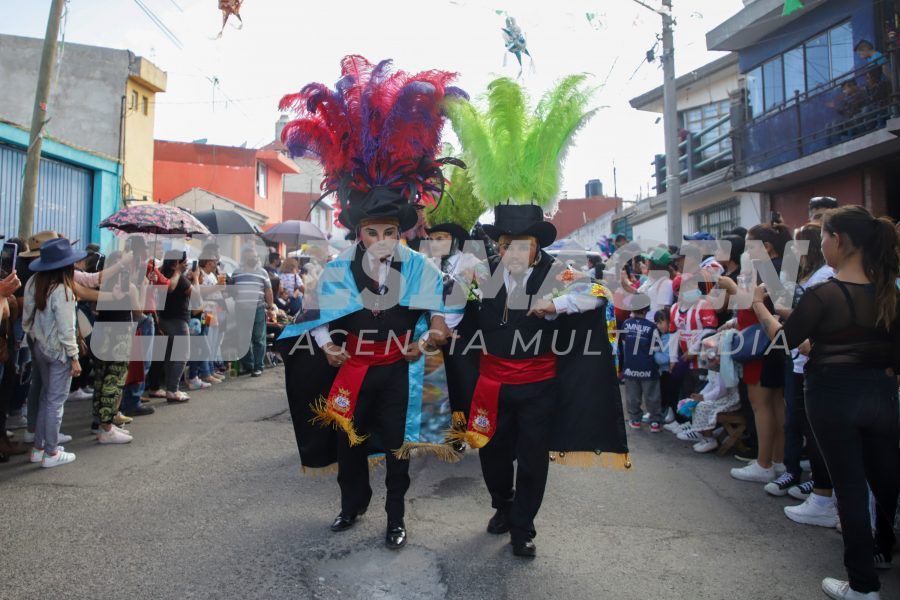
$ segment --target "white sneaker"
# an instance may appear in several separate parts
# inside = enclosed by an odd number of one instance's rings
[[[782,463],[777,463],[773,462],[773,467],[778,477],[786,472],[786,466]]]
[[[211,387],[211,384],[201,381],[198,376],[188,381],[188,388],[191,390],[196,390],[205,389]]]
[[[44,454],[41,464],[41,468],[50,468],[59,466],[73,462],[76,458],[75,454],[70,452],[66,452],[59,447],[56,454],[52,456]]]
[[[650,413],[648,412],[643,414],[641,421],[642,423],[647,424],[650,422]]]
[[[8,416],[6,424],[7,428],[11,430],[22,429],[27,427],[27,419],[25,415],[19,414],[20,415]]]
[[[32,448],[30,452],[30,456],[29,461],[31,463],[38,463],[42,462],[44,454],[43,449],[38,449]]]
[[[812,492],[814,485],[812,480],[809,480],[791,488],[787,491],[789,495],[794,498],[802,501],[807,499]]]
[[[675,421],[665,423],[663,428],[667,431],[674,433],[678,433],[681,429],[681,424]]]
[[[703,440],[693,445],[693,450],[698,453],[707,453],[716,450],[719,446],[719,444],[715,437],[708,438],[704,437]]]
[[[94,393],[94,388],[91,386],[85,386],[81,388],[84,392],[93,395]]]
[[[112,423],[112,427],[123,433],[127,435],[132,435],[130,431],[130,430],[120,427]]]
[[[830,598],[837,600],[880,600],[880,596],[879,592],[860,593],[854,590],[850,587],[848,582],[839,580],[832,578],[825,578],[822,582],[822,588],[825,594]]]
[[[700,442],[704,440],[704,436],[698,432],[690,429],[683,431],[679,432],[676,436],[678,440],[684,441],[695,442]]]
[[[666,411],[664,415],[664,423],[669,424],[675,422],[675,414],[673,409],[670,406]]]
[[[23,435],[23,442],[26,443],[33,443],[35,434],[32,432],[28,432],[26,431]]]
[[[68,401],[78,401],[92,399],[93,397],[93,392],[89,393],[82,389],[77,389],[70,393],[68,397]]]
[[[108,431],[101,430],[97,437],[99,444],[124,444],[129,443],[133,440],[132,436],[124,433],[120,430],[112,426]]]
[[[777,476],[774,468],[764,468],[759,465],[757,461],[751,461],[747,466],[740,468],[733,468],[730,473],[733,478],[743,481],[765,483],[767,483],[775,479]]]
[[[836,507],[833,498],[828,498],[811,494],[802,504],[795,506],[788,506],[784,507],[785,516],[796,523],[818,526],[829,528],[836,528],[838,524],[838,516]]]
[[[57,443],[60,444],[65,444],[70,442],[73,440],[72,436],[60,432],[58,435]]]

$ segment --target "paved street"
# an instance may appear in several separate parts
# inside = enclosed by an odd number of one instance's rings
[[[372,508],[355,529],[335,535],[326,528],[338,509],[338,489],[332,478],[301,476],[279,370],[258,379],[242,378],[194,395],[189,405],[157,405],[157,413],[133,423],[134,444],[101,448],[88,433],[89,402],[67,404],[64,430],[77,438],[68,447],[79,455],[74,465],[44,471],[16,456],[0,467],[2,598],[467,598],[726,599],[819,599],[822,576],[843,576],[840,536],[834,531],[793,525],[780,512],[787,501],[767,497],[760,486],[733,481],[727,474],[735,460],[696,454],[667,434],[630,436],[635,469],[626,473],[551,467],[550,483],[538,523],[538,558],[530,563],[512,556],[505,537],[490,536],[483,530],[491,512],[474,453],[455,466],[428,459],[415,461],[407,512],[410,545],[396,554],[383,548],[383,483],[376,484]],[[900,570],[886,576],[882,598],[900,598]]]

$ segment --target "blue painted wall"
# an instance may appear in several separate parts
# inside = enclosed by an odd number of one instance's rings
[[[773,33],[759,43],[739,51],[739,64],[741,73],[747,73],[767,60],[797,46],[803,42],[850,18],[854,44],[863,38],[877,44],[875,4],[874,0],[832,0],[806,14]],[[857,57],[856,67],[863,66]]]
[[[103,156],[73,147],[51,139],[44,139],[42,146],[42,155],[89,170],[93,173],[89,241],[107,247],[112,244],[115,236],[108,230],[99,230],[99,222],[119,209],[121,194],[120,189],[122,168],[119,162]],[[23,129],[6,123],[0,123],[0,142],[24,149],[28,146],[29,133]],[[18,230],[18,224],[3,223],[3,230],[14,233]]]

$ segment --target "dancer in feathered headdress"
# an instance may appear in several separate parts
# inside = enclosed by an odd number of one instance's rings
[[[493,534],[510,533],[514,555],[535,557],[534,523],[544,492],[552,450],[557,463],[629,468],[622,407],[607,328],[606,311],[608,299],[602,285],[560,263],[543,250],[556,240],[556,228],[544,219],[544,209],[552,207],[558,193],[560,162],[576,130],[593,114],[587,108],[592,94],[583,87],[585,76],[566,77],[531,113],[525,91],[508,77],[494,81],[488,87],[486,112],[463,100],[448,102],[448,113],[461,144],[476,194],[494,208],[494,224],[482,226],[486,234],[499,243],[500,255],[489,262],[490,276],[478,283],[483,292],[479,310],[467,313],[460,327],[474,328],[481,335],[479,374],[472,387],[467,430],[457,436],[478,449],[484,478],[496,512],[486,528]]]
[[[409,485],[408,458],[415,451],[429,451],[445,459],[457,458],[453,448],[441,440],[428,440],[421,426],[424,350],[433,350],[446,341],[442,280],[439,270],[423,256],[398,243],[401,233],[417,224],[416,204],[438,205],[444,189],[443,165],[459,161],[438,158],[444,101],[448,96],[465,97],[461,91],[449,85],[456,75],[438,70],[413,74],[392,70],[389,59],[374,65],[361,56],[348,56],[342,60],[341,77],[333,90],[315,82],[281,101],[281,110],[294,110],[299,118],[286,124],[281,138],[293,155],[316,158],[325,172],[324,195],[336,194],[340,207],[339,222],[356,233],[357,244],[326,265],[318,284],[319,307],[305,307],[299,321],[283,330],[281,343],[296,341],[285,353],[289,402],[303,467],[322,468],[337,462],[342,508],[331,527],[336,532],[350,528],[369,505],[368,456],[380,451],[386,454],[387,518],[386,545],[394,550],[405,545],[404,497]]]

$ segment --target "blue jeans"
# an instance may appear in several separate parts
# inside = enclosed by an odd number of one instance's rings
[[[197,377],[204,378],[212,374],[212,363],[208,360],[198,360],[196,361],[190,361],[188,367],[188,379],[193,379]],[[202,351],[206,351],[208,356],[210,338],[209,338],[207,325],[202,327],[201,335],[193,336],[192,345],[196,344],[198,349]]]
[[[33,359],[43,384],[39,400],[39,407],[36,423],[34,443],[34,447],[42,449],[48,454],[55,454],[57,450],[59,432],[64,410],[64,404],[68,396],[72,378],[69,363],[64,360],[57,360],[45,355],[37,344],[35,344]]]
[[[145,388],[145,381],[151,365],[150,355],[154,336],[154,324],[151,316],[146,315],[137,323],[137,330],[141,334],[139,337],[144,359],[144,381],[127,385],[123,388],[122,403],[122,411],[127,412],[135,410],[140,407],[140,400]]]
[[[247,354],[243,358],[241,362],[246,370],[257,371],[262,371],[264,367],[264,361],[266,350],[266,318],[265,307],[257,307],[251,336],[250,347]]]

